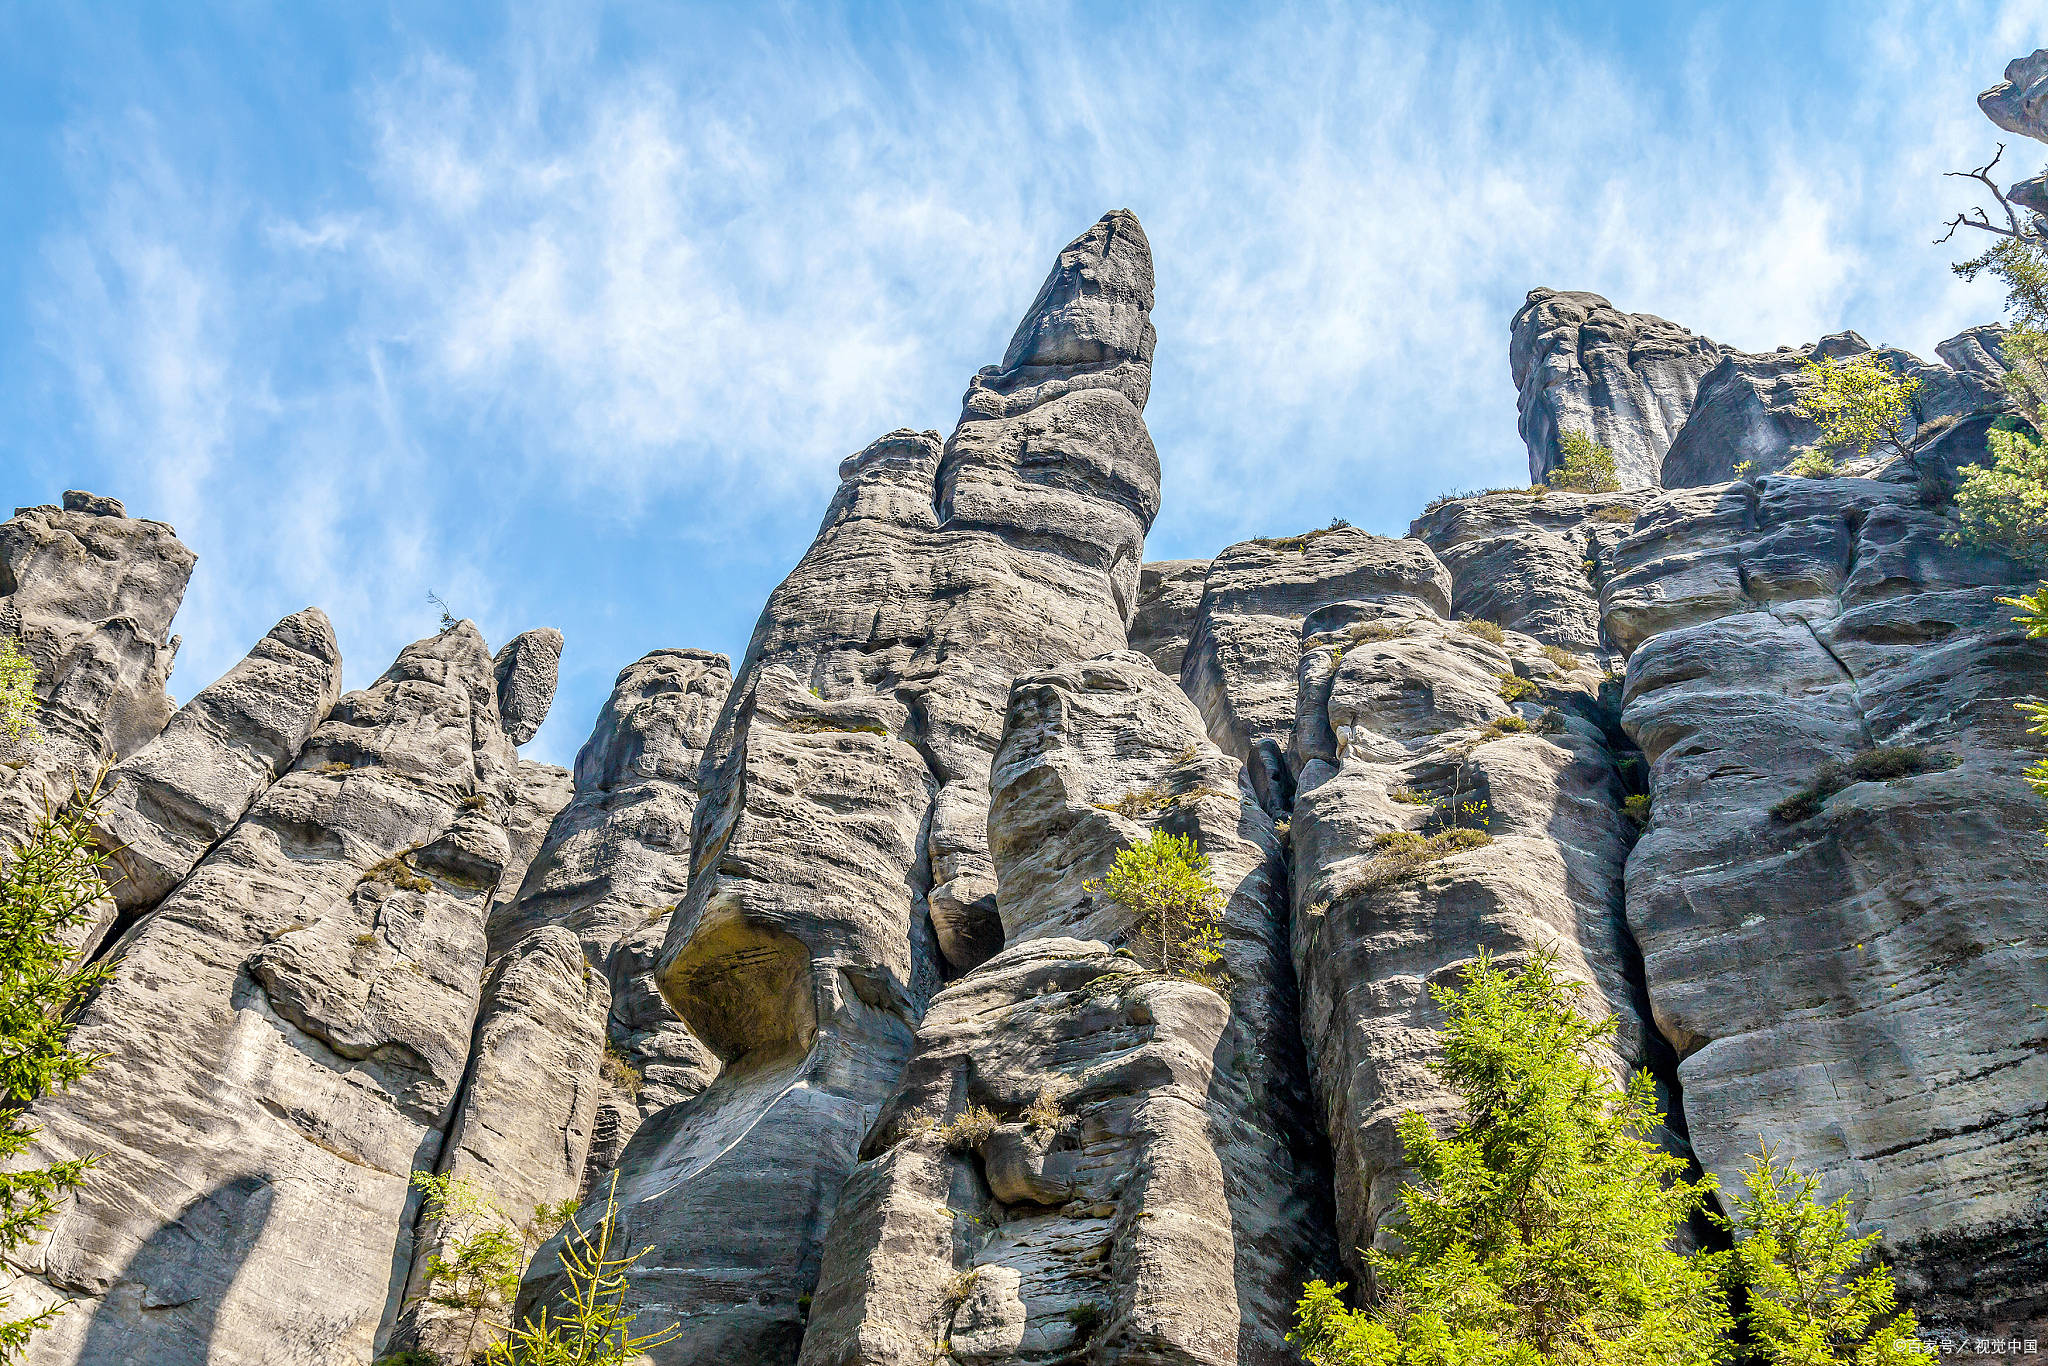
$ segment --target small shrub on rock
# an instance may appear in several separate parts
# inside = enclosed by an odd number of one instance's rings
[[[4,735],[9,750],[39,742],[40,731],[35,719],[40,704],[35,691],[37,676],[33,663],[20,648],[17,640],[9,637],[0,640],[0,735]]]
[[[1530,729],[1528,722],[1518,715],[1510,715],[1495,719],[1481,732],[1481,742],[1499,739],[1507,735],[1525,733]]]
[[[995,1114],[988,1108],[971,1104],[964,1112],[936,1129],[935,1135],[951,1152],[964,1153],[973,1150],[994,1134],[999,1122]]]
[[[1504,629],[1492,621],[1481,618],[1466,618],[1458,622],[1459,627],[1471,634],[1496,645],[1504,644],[1505,639]]]
[[[1512,673],[1502,673],[1497,676],[1499,693],[1504,700],[1511,704],[1535,696],[1539,690],[1534,682]]]
[[[1583,432],[1569,431],[1560,433],[1558,442],[1563,464],[1547,476],[1550,488],[1587,493],[1612,493],[1621,490],[1612,451]]]
[[[1623,505],[1614,505],[1597,509],[1590,514],[1591,520],[1613,523],[1626,523],[1633,524],[1638,518],[1639,514],[1634,508]]]
[[[1782,469],[1785,474],[1797,477],[1813,479],[1830,479],[1839,475],[1839,465],[1833,456],[1819,450],[1805,450],[1795,457]]]
[[[1770,814],[1781,823],[1797,823],[1815,816],[1829,798],[1857,783],[1889,781],[1933,771],[1949,766],[1950,761],[1945,757],[1912,746],[1883,746],[1859,753],[1846,762],[1825,761],[1816,771],[1808,786],[1773,806]]]
[[[1222,937],[1216,918],[1224,897],[1211,879],[1208,861],[1191,837],[1155,829],[1143,841],[1120,850],[1107,876],[1083,885],[1088,892],[1103,894],[1133,915],[1136,943],[1157,949],[1157,968],[1168,975],[1213,986],[1215,970],[1221,961]]]
[[[1589,667],[1586,661],[1575,653],[1553,644],[1545,644],[1540,647],[1543,654],[1551,663],[1567,673],[1574,672]]]
[[[1652,799],[1648,794],[1630,794],[1624,798],[1623,805],[1624,814],[1639,827],[1647,827],[1651,819]]]
[[[1344,897],[1361,895],[1390,887],[1420,872],[1428,866],[1458,853],[1491,844],[1491,837],[1482,830],[1459,827],[1425,837],[1415,832],[1393,831],[1375,836],[1372,845],[1374,856],[1337,894]]]

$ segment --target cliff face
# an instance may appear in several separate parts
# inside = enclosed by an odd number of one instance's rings
[[[1625,493],[1492,493],[1433,505],[1400,540],[1336,526],[1143,566],[1160,471],[1143,419],[1153,345],[1151,255],[1136,218],[1117,211],[1063,250],[1001,360],[972,377],[954,433],[894,431],[847,459],[814,543],[768,601],[744,658],[661,649],[622,670],[571,775],[516,756],[546,714],[562,637],[540,629],[493,653],[467,622],[411,646],[371,688],[339,697],[339,648],[316,609],[281,621],[240,666],[174,713],[163,688],[189,556],[169,530],[84,493],[0,527],[5,628],[38,663],[49,738],[7,781],[9,821],[47,784],[114,764],[103,829],[128,870],[94,933],[120,957],[76,1036],[108,1061],[78,1087],[37,1101],[38,1160],[98,1151],[102,1164],[4,1289],[23,1308],[73,1300],[31,1362],[362,1363],[399,1346],[459,1353],[469,1326],[420,1299],[428,1259],[464,1230],[423,1223],[409,1174],[434,1170],[482,1183],[513,1218],[615,1181],[641,1326],[681,1325],[661,1366],[982,1366],[1062,1362],[1282,1366],[1291,1302],[1309,1276],[1362,1273],[1361,1249],[1387,1243],[1404,1179],[1398,1117],[1456,1113],[1430,1066],[1438,1014],[1427,993],[1485,949],[1510,964],[1547,950],[1620,1025],[1606,1065],[1651,1072],[1669,1115],[1664,1139],[1730,1187],[1761,1138],[1882,1234],[1906,1298],[1937,1328],[2038,1336],[2048,1313],[2048,1016],[2048,809],[2020,780],[2031,753],[2013,702],[2041,691],[2048,646],[2023,639],[1998,601],[2028,581],[2018,565],[1955,546],[1944,489],[1999,409],[1995,328],[1885,363],[1924,379],[1913,457],[1827,481],[1774,474],[1803,442],[1793,377],[1805,356],[1868,350],[1854,334],[1754,357],[1586,295],[1538,291],[1515,320],[1512,354],[1534,472],[1551,467],[1559,429],[1588,429],[1622,456]],[[1160,974],[1157,948],[1098,887],[1118,851],[1158,828],[1196,840],[1220,890],[1223,990]],[[520,1313],[561,1289],[558,1240],[527,1271]],[[1461,827],[1463,844],[1408,868],[1391,851]]]

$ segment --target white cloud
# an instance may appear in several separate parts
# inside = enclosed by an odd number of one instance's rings
[[[546,603],[576,602],[576,574],[698,576],[709,561],[760,565],[740,619],[802,548],[841,456],[895,425],[947,427],[972,368],[994,359],[1056,249],[1106,208],[1137,209],[1158,257],[1160,352],[1150,414],[1169,480],[1156,547],[1183,554],[1337,515],[1396,529],[1434,492],[1520,478],[1505,328],[1527,286],[1588,288],[1734,344],[1761,349],[1847,327],[1919,350],[1996,308],[1995,295],[1958,284],[1929,243],[1954,184],[1938,178],[1995,141],[1970,100],[2027,41],[2025,10],[1958,2],[1855,13],[1833,39],[1859,59],[1819,80],[1757,49],[1744,14],[1708,11],[1670,43],[1673,65],[1504,6],[1451,25],[1389,5],[1209,15],[1054,6],[978,9],[959,19],[763,12],[738,25],[705,12],[588,21],[574,9],[541,10],[489,51],[415,48],[353,93],[359,159],[324,168],[316,193],[200,178],[196,148],[126,110],[79,130],[72,164],[84,216],[53,231],[41,282],[45,335],[137,509],[172,516],[206,558],[188,607],[191,687],[227,666],[277,615],[318,600],[340,625],[356,683],[431,622],[429,586],[504,636]],[[593,650],[699,642],[697,618],[615,627],[653,609],[628,599],[589,605]],[[598,525],[640,538],[667,524],[692,560],[609,570]],[[542,751],[566,758],[622,654],[571,687]]]

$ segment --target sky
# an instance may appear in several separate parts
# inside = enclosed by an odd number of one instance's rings
[[[1527,482],[1507,361],[1508,321],[1531,286],[1585,289],[1749,350],[1848,329],[1931,357],[1934,343],[2000,311],[1994,285],[1955,280],[1934,240],[1969,188],[1941,173],[1980,164],[2004,137],[1974,107],[2010,59],[2048,42],[2040,3],[1476,4],[456,5],[0,2],[0,498],[31,506],[83,487],[174,526],[200,559],[179,617],[178,698],[224,673],[277,620],[312,603],[333,618],[354,688],[439,624],[433,592],[497,643],[539,624],[568,637],[556,706],[526,756],[570,764],[620,668],[650,649],[688,644],[741,655],[764,598],[811,542],[845,456],[893,427],[951,430],[968,376],[996,359],[1060,247],[1111,207],[1136,211],[1156,254],[1158,345],[1148,419],[1165,477],[1150,558],[1206,557],[1234,541],[1347,520],[1395,536],[1439,492]]]

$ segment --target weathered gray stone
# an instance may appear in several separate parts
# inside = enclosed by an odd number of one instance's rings
[[[1396,1127],[1401,1114],[1418,1111],[1442,1126],[1452,1119],[1458,1102],[1429,1068],[1440,1017],[1425,988],[1449,984],[1482,947],[1510,965],[1541,949],[1556,953],[1561,971],[1587,985],[1586,1011],[1620,1018],[1612,1067],[1646,1065],[1652,1052],[1627,969],[1620,880],[1630,838],[1617,767],[1598,721],[1597,674],[1559,670],[1529,637],[1510,633],[1501,646],[1443,620],[1417,603],[1390,601],[1332,604],[1303,623],[1299,718],[1291,752],[1300,781],[1292,821],[1294,952],[1302,990],[1301,1021],[1334,1155],[1339,1240],[1355,1275],[1367,1275],[1359,1249],[1388,1245],[1387,1224],[1407,1175]],[[1386,874],[1381,836],[1432,833],[1453,827],[1482,828],[1492,841],[1395,878]],[[1540,680],[1541,697],[1510,705],[1500,691],[1502,675]],[[1519,717],[1527,730],[1505,733],[1492,723]]]
[[[341,654],[326,616],[315,607],[281,620],[238,665],[179,709],[161,734],[116,767],[98,819],[103,845],[114,852],[113,895],[122,910],[134,911],[153,905],[174,887],[292,761],[338,700],[341,686]]]
[[[2003,346],[2003,340],[2007,329],[2002,324],[1990,323],[1973,326],[1938,344],[1935,349],[1939,359],[1955,371],[1973,373],[1995,381],[2001,379],[2006,367]],[[2045,207],[2038,212],[2048,212]]]
[[[1137,602],[1143,535],[1158,507],[1158,462],[1140,415],[1151,373],[1150,254],[1134,215],[1116,211],[1066,248],[998,367],[973,377],[954,436],[895,432],[849,460],[816,543],[770,599],[708,750],[693,832],[694,869],[656,969],[663,992],[689,1030],[716,1054],[723,1068],[703,1095],[648,1117],[618,1162],[625,1237],[652,1250],[635,1269],[634,1294],[651,1320],[686,1325],[662,1361],[773,1359],[794,1354],[803,1327],[797,1301],[816,1281],[820,1241],[869,1121],[895,1081],[945,954],[958,968],[980,961],[1000,940],[986,840],[987,779],[1011,678],[1027,670],[1120,648]],[[553,1292],[551,1253],[544,1251],[523,1294],[529,1302]]]
[[[344,696],[293,766],[163,902],[122,939],[115,977],[81,1014],[73,1046],[107,1055],[84,1081],[34,1104],[37,1161],[100,1153],[94,1176],[59,1214],[18,1287],[25,1308],[68,1295],[75,1302],[31,1350],[33,1363],[361,1363],[401,1291],[410,1255],[408,1173],[433,1165],[465,1067],[485,950],[484,913],[509,851],[498,817],[514,801],[514,753],[498,721],[490,658],[476,629],[464,622],[406,649],[372,688]]]
[[[2048,142],[2048,47],[2013,60],[2005,67],[2004,80],[1979,94],[1978,105],[1987,117],[2000,128],[2040,141]]]
[[[1211,564],[1182,671],[1182,685],[1199,708],[1215,743],[1247,765],[1255,791],[1270,815],[1285,814],[1292,783],[1283,757],[1294,714],[1294,680],[1299,654],[1299,621],[1318,605],[1376,595],[1408,595],[1442,613],[1450,610],[1450,574],[1422,542],[1380,537],[1346,526],[1289,538],[1249,541],[1226,549]]]
[[[1207,742],[1194,707],[1140,654],[1123,653],[1017,679],[994,772],[990,833],[1009,948],[935,998],[903,1082],[885,1110],[838,1211],[801,1359],[803,1366],[921,1366],[941,1339],[958,1361],[1014,1363],[1079,1352],[1096,1362],[1280,1363],[1294,1360],[1284,1340],[1294,1296],[1329,1261],[1326,1178],[1313,1141],[1286,945],[1280,846],[1269,817],[1237,785],[1238,764]],[[1160,956],[1123,911],[1086,885],[1153,824],[1193,836],[1227,897],[1221,916],[1229,996],[1140,969]],[[933,1127],[977,1104],[1002,1121],[971,1146]]]
[[[2048,1196],[2048,1076],[2042,1019],[2028,1004],[2048,997],[2048,857],[2035,836],[2048,810],[2019,780],[2030,754],[2013,701],[2039,688],[2048,649],[2024,642],[1998,599],[2024,578],[2012,564],[1946,544],[1955,519],[1923,508],[1908,485],[1771,478],[1758,485],[1669,495],[1648,509],[1609,587],[1609,634],[1632,645],[1622,721],[1653,764],[1654,820],[1628,862],[1627,916],[1641,947],[1656,1023],[1678,1052],[1686,1115],[1699,1160],[1732,1191],[1761,1137],[1788,1163],[1821,1176],[1825,1198],[1848,1194],[1858,1230],[1882,1232],[1904,1296],[1928,1322],[1979,1334],[2036,1330],[2048,1288],[2036,1213]],[[1851,784],[1805,820],[1774,819],[1772,806],[1812,782],[1821,766],[1879,746],[1917,746],[1936,766],[1920,775]]]
[[[1439,501],[1412,524],[1409,535],[1431,547],[1453,578],[1451,606],[1456,615],[1487,620],[1568,650],[1598,654],[1603,649],[1596,590],[1591,566],[1626,534],[1645,494],[1586,495],[1558,492],[1535,495],[1520,492],[1499,492]]]
[[[68,797],[75,782],[88,782],[98,767],[131,754],[160,732],[176,708],[164,690],[178,645],[168,632],[194,564],[194,556],[163,523],[126,518],[117,501],[75,492],[64,495],[66,507],[21,508],[0,530],[0,638],[13,638],[36,669],[41,741],[22,749],[0,773],[0,838],[18,838],[42,810],[44,796]]]
[[[1210,562],[1205,560],[1151,562],[1141,567],[1138,609],[1129,630],[1129,648],[1146,654],[1161,671],[1171,678],[1179,679]]]
[[[1518,393],[1519,431],[1528,449],[1531,483],[1540,483],[1563,463],[1558,439],[1565,432],[1581,432],[1612,451],[1623,489],[1659,488],[1665,454],[1690,413],[1700,381],[1723,359],[1725,347],[1653,315],[1622,313],[1596,294],[1533,289],[1511,323],[1510,368]]]
[[[550,708],[557,682],[563,639],[561,631],[550,627],[526,631],[507,643],[493,660],[501,718],[515,745],[525,744],[538,732]]]

